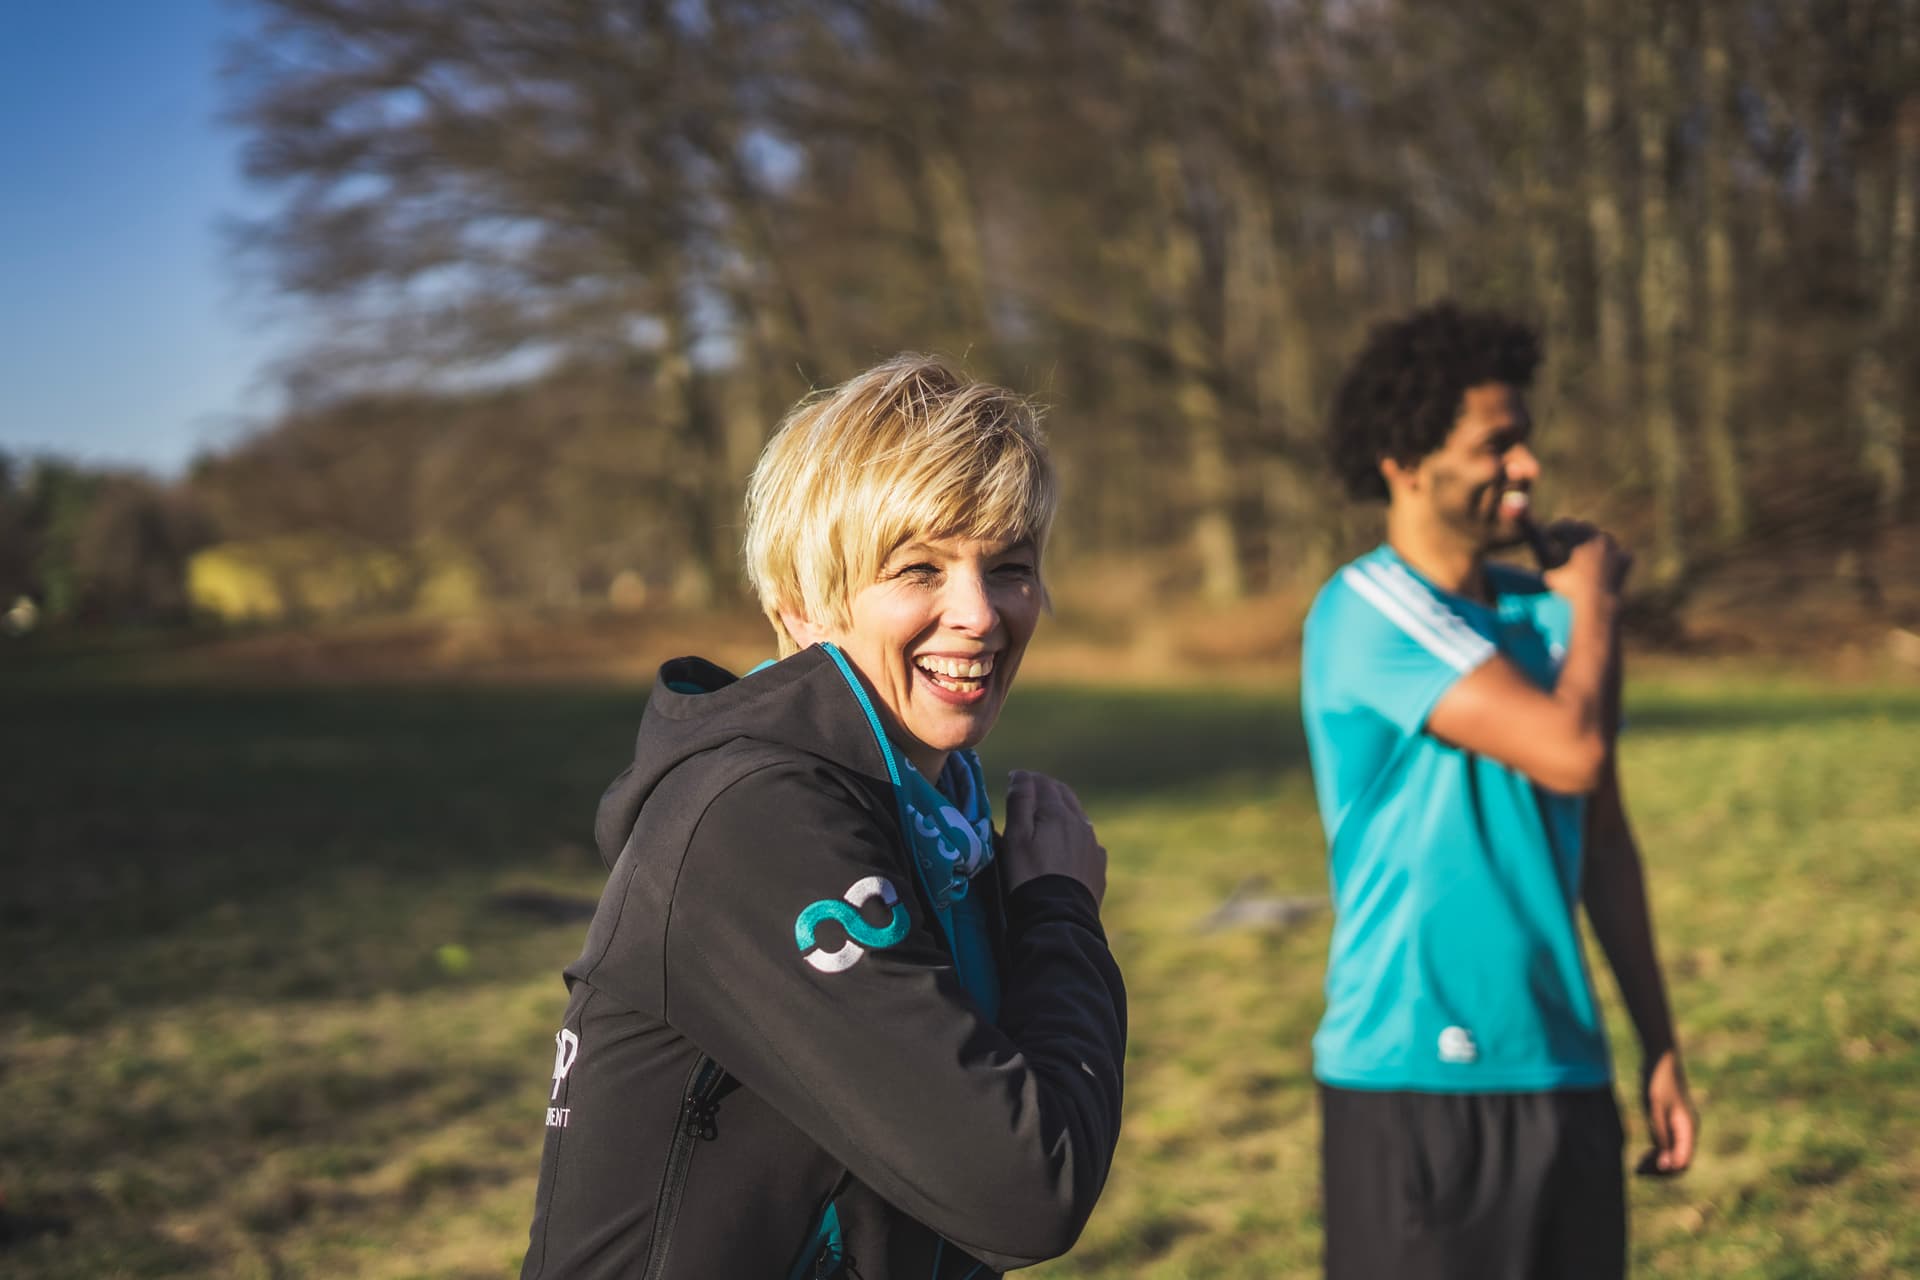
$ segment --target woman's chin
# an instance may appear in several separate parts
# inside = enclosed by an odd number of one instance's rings
[[[919,741],[938,753],[972,749],[985,739],[996,723],[1008,692],[999,672],[982,681],[977,689],[955,689],[942,684],[921,669],[915,667],[911,705],[904,728]]]
[[[951,711],[917,718],[918,723],[909,725],[908,730],[918,740],[931,749],[942,753],[972,749],[985,739],[997,719],[997,714],[990,714],[983,704],[975,714],[955,714]]]

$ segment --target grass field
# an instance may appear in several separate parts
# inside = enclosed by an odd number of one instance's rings
[[[631,687],[249,689],[95,683],[0,674],[0,1273],[12,1277],[498,1277],[515,1271],[529,1215],[561,981],[583,931],[503,903],[522,889],[592,897],[601,875],[587,838],[597,791],[624,760],[645,690]],[[1723,675],[1635,687],[1624,765],[1705,1130],[1697,1171],[1677,1182],[1634,1181],[1636,1276],[1876,1277],[1920,1274],[1920,689],[1810,686]],[[1074,1256],[1032,1274],[1062,1277],[1261,1277],[1311,1274],[1317,1262],[1316,1131],[1307,1042],[1318,1012],[1325,918],[1287,932],[1200,932],[1195,924],[1239,883],[1260,876],[1271,892],[1324,892],[1323,854],[1291,691],[1277,688],[1133,689],[1023,687],[985,753],[991,773],[1015,764],[1057,772],[1080,790],[1115,860],[1106,916],[1133,995],[1126,1131],[1108,1194]],[[1636,1059],[1609,982],[1604,981],[1623,1077]]]

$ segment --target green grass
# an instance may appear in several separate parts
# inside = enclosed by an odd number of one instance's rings
[[[23,678],[0,680],[0,1193],[17,1238],[0,1244],[0,1272],[12,1277],[500,1277],[516,1268],[531,1205],[560,979],[583,931],[501,909],[496,896],[525,887],[591,897],[601,877],[588,836],[597,792],[624,760],[644,691],[629,687],[219,689]],[[1800,686],[1726,676],[1635,689],[1624,766],[1705,1128],[1699,1167],[1678,1182],[1634,1181],[1634,1258],[1638,1276],[1898,1276],[1920,1266],[1920,689]],[[1057,772],[1080,790],[1115,859],[1106,915],[1133,995],[1126,1131],[1109,1190],[1078,1251],[1039,1273],[1062,1278],[1311,1275],[1317,1260],[1316,1128],[1307,1043],[1318,1012],[1326,920],[1285,933],[1200,933],[1195,924],[1240,882],[1259,876],[1273,892],[1323,892],[1322,846],[1290,689],[1022,688],[985,754],[991,771],[1015,764]],[[1631,1038],[1604,981],[1624,1077],[1635,1061]]]

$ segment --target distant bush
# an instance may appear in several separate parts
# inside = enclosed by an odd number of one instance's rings
[[[415,562],[389,551],[361,549],[322,534],[291,534],[252,540],[223,542],[195,553],[188,566],[187,587],[195,612],[226,622],[279,622],[403,610],[443,614],[469,612],[479,606],[483,593],[480,578],[470,565],[457,556],[428,554]]]

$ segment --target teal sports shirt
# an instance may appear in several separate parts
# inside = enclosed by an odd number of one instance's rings
[[[1335,917],[1326,985],[1327,1009],[1313,1042],[1316,1078],[1335,1087],[1461,1093],[1534,1091],[1602,1085],[1611,1080],[1609,1051],[1578,933],[1585,799],[1545,791],[1513,768],[1446,744],[1424,729],[1431,709],[1455,682],[1498,653],[1546,690],[1553,688],[1570,630],[1571,610],[1533,574],[1493,563],[1485,567],[1492,606],[1439,590],[1384,545],[1341,569],[1317,596],[1304,628],[1302,706],[1319,807],[1327,836]]]

